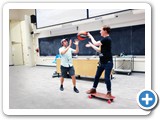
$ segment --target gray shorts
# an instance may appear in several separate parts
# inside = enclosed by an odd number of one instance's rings
[[[68,72],[70,76],[71,76],[75,75],[75,71],[73,66],[71,67],[65,67],[61,65],[61,76],[65,78],[67,78],[67,74]]]

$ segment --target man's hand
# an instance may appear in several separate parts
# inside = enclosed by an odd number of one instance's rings
[[[86,44],[85,47],[91,47],[90,44]]]
[[[84,46],[89,47],[91,47],[98,52],[100,52],[100,48],[98,47],[97,47],[90,42]]]
[[[87,35],[90,39],[91,38],[93,37],[88,31]]]
[[[74,45],[75,44],[76,45],[76,49],[74,53],[78,53],[79,52],[79,48],[78,43],[79,45],[79,40],[75,39]]]
[[[74,44],[77,45],[79,44],[79,40],[77,39],[76,38]]]
[[[92,43],[90,42],[84,46],[89,47],[93,46],[92,45]]]
[[[91,45],[90,44],[86,44],[85,47],[91,47]]]
[[[72,40],[70,39],[69,44],[69,46],[70,48],[72,44]]]

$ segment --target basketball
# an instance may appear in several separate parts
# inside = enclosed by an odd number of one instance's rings
[[[77,35],[77,39],[80,40],[85,40],[88,36],[87,37],[88,32],[84,31],[80,31]]]

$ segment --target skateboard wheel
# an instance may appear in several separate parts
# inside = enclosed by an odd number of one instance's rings
[[[93,97],[90,95],[87,97],[91,99]]]
[[[109,105],[111,102],[111,100],[110,100],[107,101]]]

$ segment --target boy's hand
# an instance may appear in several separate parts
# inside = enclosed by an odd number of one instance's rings
[[[77,39],[75,39],[74,44],[77,45],[79,44],[79,40]]]

